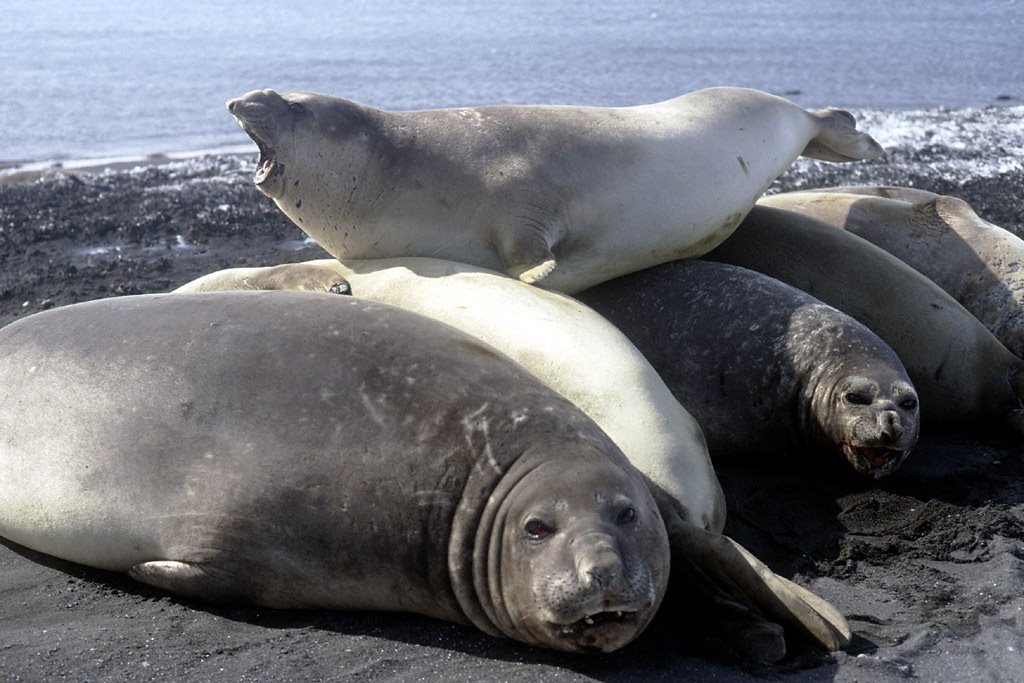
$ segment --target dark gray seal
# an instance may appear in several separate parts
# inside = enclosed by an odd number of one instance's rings
[[[774,574],[734,542],[681,520],[672,498],[644,479],[590,419],[505,356],[454,328],[390,306],[348,297],[296,292],[232,292],[126,297],[80,304],[33,315],[0,331],[0,534],[22,545],[76,562],[118,571],[172,592],[206,600],[240,600],[268,606],[401,610],[474,625],[488,633],[560,650],[615,650],[636,636],[649,621],[665,592],[670,550],[674,582],[697,601],[725,613],[735,645],[771,659],[785,652],[780,622],[836,649],[850,640],[847,623],[826,601]]]
[[[800,213],[756,205],[736,233],[705,259],[743,266],[779,279],[854,317],[881,337],[899,356],[919,393],[923,422],[939,428],[983,429],[996,424],[1024,434],[1024,362],[1013,355],[979,321],[932,281],[887,252],[852,234]]]
[[[761,194],[800,155],[839,162],[878,157],[882,149],[870,136],[857,131],[851,114],[837,110],[810,112],[783,98],[744,88],[708,88],[659,103],[619,108],[526,105],[388,112],[334,97],[304,93],[280,95],[272,90],[254,91],[227,103],[230,112],[260,148],[256,184],[291,219],[336,258],[343,260],[419,256],[457,261],[507,273],[526,282],[569,293],[660,262],[703,254],[728,236]]]
[[[846,461],[857,472],[877,479],[890,474],[902,463],[917,440],[919,428],[918,396],[898,356],[876,335],[849,316],[781,282],[743,268],[716,263],[692,260],[665,264],[604,283],[577,296],[618,326],[649,360],[674,394],[702,424],[711,456],[797,454]]]

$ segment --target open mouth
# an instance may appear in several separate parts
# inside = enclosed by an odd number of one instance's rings
[[[256,185],[260,185],[269,178],[275,166],[275,162],[274,151],[270,144],[260,137],[245,121],[240,118],[236,117],[236,120],[242,128],[258,147],[259,155],[257,162],[257,169],[255,174],[253,180]]]
[[[584,645],[598,645],[598,637],[588,638],[588,632],[605,630],[609,627],[616,628],[635,628],[638,620],[637,612],[616,610],[594,613],[569,624],[559,626],[559,634],[564,638],[582,640]]]
[[[892,473],[902,462],[907,455],[907,451],[893,448],[844,445],[843,450],[847,459],[857,471],[875,479],[879,479]]]

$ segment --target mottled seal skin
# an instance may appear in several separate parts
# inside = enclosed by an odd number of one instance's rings
[[[645,480],[590,419],[511,361],[471,336],[399,309],[348,297],[281,292],[155,295],[100,300],[36,314],[0,330],[0,536],[66,560],[117,571],[177,594],[213,601],[239,600],[272,607],[403,610],[468,624],[538,646],[572,651],[613,650],[632,640],[651,620],[666,588],[670,554],[665,529]]]
[[[260,148],[256,183],[296,224],[339,260],[419,256],[463,262],[503,272],[527,282],[570,293],[611,278],[665,261],[704,254],[727,237],[770,183],[800,155],[839,162],[878,157],[882,148],[869,136],[856,130],[853,116],[841,110],[807,111],[787,100],[758,91],[739,88],[708,88],[660,103],[622,108],[511,105],[401,112],[382,111],[342,99],[307,93],[281,95],[271,90],[255,91],[228,102],[228,109]]]
[[[509,356],[579,407],[605,431],[643,474],[668,492],[680,503],[677,515],[705,529],[720,533],[725,524],[725,499],[712,466],[700,426],[679,402],[639,351],[614,325],[569,296],[537,288],[486,269],[437,259],[407,258],[340,262],[330,259],[262,268],[236,268],[212,273],[174,290],[178,293],[242,289],[286,289],[324,292],[344,281],[357,297],[394,305],[449,324],[486,342]]]
[[[897,470],[916,442],[919,429],[918,397],[897,355],[871,331],[847,315],[777,280],[736,266],[691,260],[665,264],[604,283],[577,296],[624,331],[662,376],[677,398],[690,408],[704,429],[712,457],[793,455],[812,456],[833,463],[846,462],[861,474],[878,479]]]
[[[933,282],[898,259],[861,238],[803,214],[757,205],[732,237],[704,258],[750,268],[781,280],[854,317],[881,337],[899,356],[919,393],[923,423],[940,428],[983,429],[993,426],[1005,426],[1024,434],[1024,416],[1021,398],[1024,393],[1024,363],[1007,350],[976,318]]]
[[[236,268],[212,273],[178,288],[177,293],[229,290],[284,289],[319,292],[340,290],[405,306],[489,340],[579,405],[620,440],[635,466],[647,477],[665,523],[672,552],[672,592],[685,597],[675,602],[726,635],[733,645],[754,658],[773,661],[784,657],[786,645],[780,623],[831,650],[845,646],[850,640],[849,626],[835,608],[809,591],[777,575],[731,539],[718,533],[725,521],[718,478],[707,465],[707,450],[699,431],[652,370],[618,331],[588,308],[564,296],[542,290],[480,268],[441,260],[411,258],[340,262],[332,259],[262,268]]]
[[[964,200],[911,188],[876,186],[853,186],[823,190],[785,193],[762,198],[759,204],[795,211],[856,234],[897,257],[932,280],[966,308],[1018,357],[1024,358],[1024,240],[1009,231],[984,220]]]

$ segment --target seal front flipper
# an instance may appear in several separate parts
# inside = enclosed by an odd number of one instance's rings
[[[202,564],[167,560],[139,563],[130,568],[129,575],[137,581],[183,596],[210,602],[233,602],[243,599],[236,584],[227,573]]]
[[[491,234],[491,241],[499,253],[507,274],[529,284],[534,284],[551,273],[557,264],[552,248],[564,231],[563,205],[560,199],[537,191],[515,190],[505,194],[503,200],[492,207],[495,214]]]
[[[765,661],[778,661],[787,653],[784,632],[808,639],[830,651],[841,649],[850,642],[851,632],[845,618],[826,600],[776,574],[732,539],[700,529],[681,520],[665,520],[671,547],[672,575],[670,592],[676,594],[669,603],[691,611],[695,606],[707,607],[701,617],[737,640],[732,645],[747,656]]]
[[[835,109],[826,109],[810,114],[820,120],[820,128],[818,134],[808,142],[800,156],[835,162],[846,162],[880,157],[885,151],[870,135],[857,130],[855,117],[847,111]]]
[[[557,264],[546,233],[543,228],[531,225],[520,224],[507,226],[498,232],[498,248],[507,274],[528,284],[533,284],[542,279],[553,271]]]

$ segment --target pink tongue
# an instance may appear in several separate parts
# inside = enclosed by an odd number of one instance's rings
[[[863,448],[860,452],[872,467],[884,467],[892,458],[893,452],[887,449],[875,448]]]

